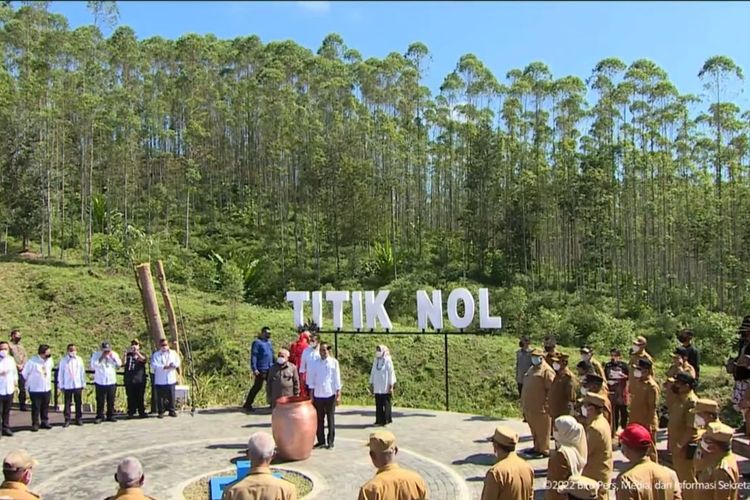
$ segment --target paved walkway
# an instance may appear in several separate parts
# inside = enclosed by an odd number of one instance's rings
[[[183,412],[178,418],[121,420],[116,423],[89,424],[38,432],[18,431],[14,437],[0,439],[0,457],[15,448],[26,448],[40,463],[34,474],[32,489],[48,499],[97,499],[113,493],[116,489],[113,477],[118,460],[132,454],[143,462],[146,472],[146,492],[162,500],[181,499],[184,486],[202,476],[232,467],[230,461],[242,454],[249,435],[258,430],[270,430],[270,414],[264,412],[248,415],[235,409],[200,410],[193,416]],[[392,429],[399,442],[399,460],[402,465],[419,471],[428,483],[432,500],[451,500],[479,498],[484,474],[493,462],[490,444],[485,441],[499,421],[485,417],[438,411],[394,409]],[[298,471],[312,478],[315,483],[313,493],[306,498],[331,499],[355,499],[360,485],[373,475],[374,470],[363,445],[373,428],[374,412],[373,408],[344,406],[337,409],[337,448],[315,450],[308,460],[285,464],[284,468]],[[536,470],[536,498],[542,498],[546,460],[531,461]],[[520,449],[530,446],[530,437],[527,425],[517,420],[503,421],[522,435]],[[615,455],[616,467],[623,465],[619,451]]]

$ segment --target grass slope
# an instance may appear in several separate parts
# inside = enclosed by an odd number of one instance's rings
[[[0,262],[0,329],[21,328],[28,352],[34,351],[40,342],[51,344],[56,362],[69,342],[75,342],[86,360],[103,340],[109,340],[121,354],[133,337],[148,341],[140,297],[134,278],[97,269],[91,274],[86,267],[39,261],[17,262]],[[272,340],[276,348],[295,339],[296,335],[291,326],[291,310],[274,310],[241,303],[235,308],[217,296],[174,284],[169,286],[185,321],[185,328],[191,342],[198,381],[195,395],[198,406],[241,405],[251,381],[248,365],[249,345],[261,327],[268,324],[274,332]],[[340,336],[338,358],[343,370],[344,402],[348,404],[372,404],[372,399],[367,392],[369,373],[375,346],[384,343],[390,347],[396,365],[398,382],[393,404],[399,406],[443,409],[444,405],[444,379],[443,338],[439,336],[395,336],[383,335]],[[514,365],[517,339],[508,335],[477,337],[449,336],[451,410],[497,416],[514,417],[519,415]],[[704,393],[725,400],[729,397],[730,380],[717,368],[704,367]],[[87,391],[87,401],[93,402],[93,391]],[[124,393],[120,390],[120,407],[124,407]]]

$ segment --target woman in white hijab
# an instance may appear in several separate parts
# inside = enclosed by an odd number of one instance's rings
[[[376,410],[376,420],[375,425],[382,426],[392,423],[391,411],[393,387],[396,382],[395,372],[389,350],[385,345],[378,345],[376,349],[376,355],[372,365],[369,383],[370,383],[370,391],[374,394]]]
[[[569,480],[570,476],[579,476],[584,468],[588,454],[585,431],[583,427],[573,416],[559,416],[554,422],[553,435],[556,445],[556,450],[551,453],[548,464],[547,480],[551,486],[546,489],[545,500],[566,500],[568,496],[558,493],[557,486]]]

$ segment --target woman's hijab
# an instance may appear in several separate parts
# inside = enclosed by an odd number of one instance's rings
[[[375,351],[380,353],[380,356],[376,355],[374,362],[374,366],[376,370],[381,370],[385,367],[386,361],[390,359],[390,353],[388,347],[384,345],[378,345]]]
[[[556,419],[554,423],[555,427],[554,438],[558,446],[558,451],[564,455],[571,471],[571,476],[575,476],[580,475],[585,466],[588,452],[585,431],[582,425],[572,416],[561,416]]]

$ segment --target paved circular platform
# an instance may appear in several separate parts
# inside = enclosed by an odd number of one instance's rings
[[[143,462],[146,473],[145,492],[162,500],[182,498],[181,492],[186,484],[211,472],[225,470],[232,466],[230,461],[242,454],[249,435],[258,430],[270,431],[270,413],[261,411],[250,416],[237,409],[200,410],[193,416],[183,412],[178,418],[122,420],[115,423],[89,424],[38,432],[20,431],[13,437],[0,439],[0,456],[15,448],[25,448],[41,463],[34,471],[32,489],[48,499],[103,498],[117,490],[113,477],[118,460],[133,454]],[[426,410],[394,409],[394,423],[389,426],[399,441],[399,460],[402,465],[420,472],[428,484],[432,500],[478,499],[486,471],[492,464],[491,446],[484,440],[500,421],[481,416]],[[337,499],[356,498],[358,487],[375,473],[363,443],[374,429],[374,408],[344,406],[337,409],[336,418],[337,426],[336,449],[316,449],[308,460],[280,465],[285,468],[298,471],[314,479],[314,491],[306,498]],[[502,422],[515,428],[522,437],[521,449],[531,446],[528,426],[517,419]],[[536,470],[537,498],[542,498],[546,460],[531,461]]]

